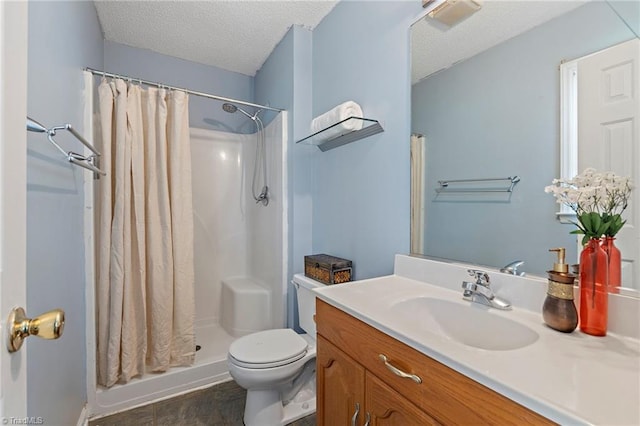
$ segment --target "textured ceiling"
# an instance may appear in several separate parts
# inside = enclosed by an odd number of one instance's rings
[[[497,0],[484,0],[481,10],[454,26],[444,30],[427,17],[413,24],[411,32],[412,48],[412,84],[459,61],[469,58],[487,49],[586,3],[586,1],[558,0],[552,1],[517,0],[513,1]]]
[[[206,1],[166,0],[125,1],[98,0],[94,1],[105,39],[130,46],[147,49],[160,53],[252,76],[256,73],[291,26],[298,25],[312,29],[332,10],[338,0],[210,0]],[[412,82],[414,83],[431,74],[476,54],[581,5],[587,1],[559,0],[550,1],[528,0],[484,0],[482,9],[458,25],[445,30],[428,19],[421,20],[412,26]]]
[[[277,1],[270,0],[250,1],[245,0],[173,1],[111,1],[98,0],[94,1],[105,39],[130,46],[147,49],[160,53],[252,76],[257,72],[275,47],[293,24],[312,29],[331,11],[337,1],[331,0]]]

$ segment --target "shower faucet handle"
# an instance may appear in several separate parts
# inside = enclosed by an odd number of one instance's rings
[[[269,202],[269,198],[268,187],[264,186],[261,191],[261,192],[256,198],[256,204],[261,203],[264,205],[262,206],[267,206]]]

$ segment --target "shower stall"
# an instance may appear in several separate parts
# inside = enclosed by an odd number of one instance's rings
[[[223,281],[239,278],[252,282],[270,291],[270,321],[264,324],[264,329],[284,327],[286,322],[287,256],[287,189],[286,184],[287,112],[279,112],[267,126],[263,126],[258,113],[251,114],[229,103],[224,109],[228,112],[240,111],[255,123],[256,132],[251,134],[238,134],[214,130],[190,128],[192,176],[195,288],[195,330],[197,350],[194,365],[186,367],[173,367],[163,373],[148,372],[125,383],[106,388],[97,384],[96,375],[95,288],[87,287],[87,363],[88,409],[90,417],[97,417],[121,411],[229,380],[226,358],[229,346],[234,339],[232,333],[224,328],[221,321],[221,290]],[[86,212],[87,282],[95,282],[95,265],[93,260],[94,231],[96,227],[95,207],[96,187],[88,173],[85,185]],[[215,101],[211,108],[219,108]]]

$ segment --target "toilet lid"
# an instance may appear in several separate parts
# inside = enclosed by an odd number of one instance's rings
[[[303,357],[307,349],[307,342],[294,331],[291,329],[273,329],[259,332],[244,336],[236,340],[230,345],[229,354],[237,361],[236,364],[250,368],[261,368],[274,367],[292,362]]]

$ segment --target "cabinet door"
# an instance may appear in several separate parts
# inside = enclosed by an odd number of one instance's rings
[[[366,415],[370,416],[369,426],[420,426],[439,425],[439,423],[382,381],[368,371],[366,373],[366,385],[365,389],[366,397]]]
[[[317,335],[317,422],[318,426],[363,425],[365,411],[364,402],[365,371],[363,367],[339,349],[319,335]],[[359,413],[354,423],[351,422],[359,408]]]

